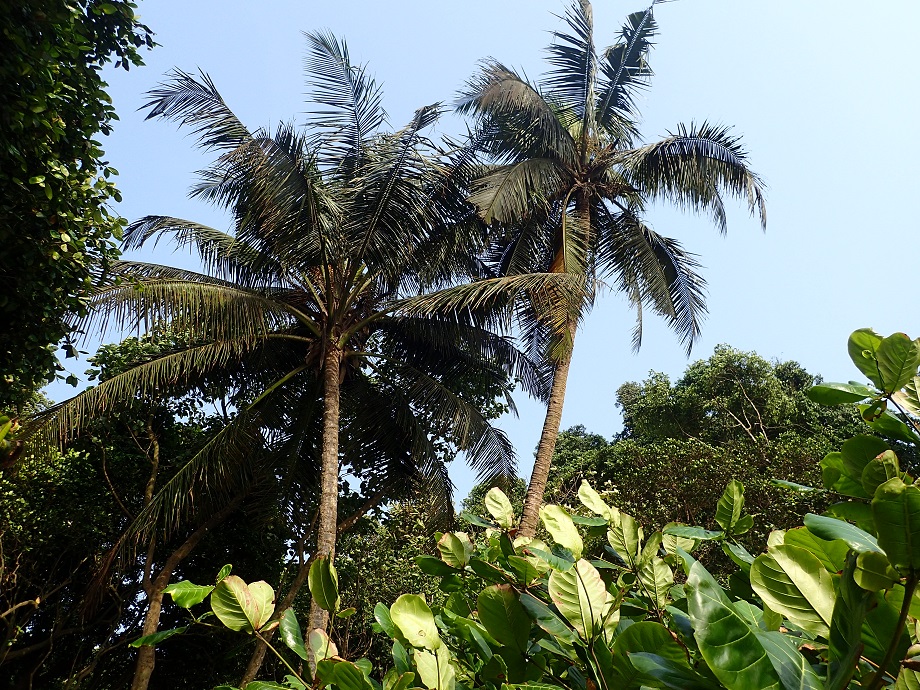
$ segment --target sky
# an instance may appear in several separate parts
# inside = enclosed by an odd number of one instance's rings
[[[632,313],[618,293],[603,295],[577,335],[562,426],[582,425],[609,438],[622,427],[614,392],[625,381],[639,381],[658,370],[677,380],[691,361],[708,357],[720,342],[772,359],[793,360],[833,381],[859,377],[845,353],[848,334],[861,326],[920,336],[911,280],[917,263],[915,196],[920,139],[914,135],[920,102],[918,85],[920,2],[895,0],[873,9],[851,0],[680,0],[655,7],[660,32],[649,62],[657,75],[641,101],[643,138],[651,142],[682,123],[705,120],[731,125],[743,138],[753,167],[767,182],[768,225],[765,234],[740,203],[729,208],[729,234],[721,237],[708,219],[656,206],[648,217],[655,231],[678,239],[701,260],[709,292],[709,316],[690,358],[661,321],[647,315],[641,352],[631,350]],[[198,171],[210,162],[185,132],[168,123],[143,120],[144,95],[172,68],[207,71],[236,115],[252,128],[306,117],[303,32],[326,29],[347,40],[354,62],[366,63],[382,85],[391,127],[400,127],[422,105],[439,102],[449,105],[482,58],[491,56],[535,79],[546,69],[543,50],[567,5],[559,0],[467,0],[463,2],[266,0],[140,0],[138,11],[161,45],[145,55],[146,67],[106,72],[120,122],[103,143],[124,198],[116,210],[130,221],[151,213],[184,217],[228,229],[226,217],[186,195]],[[519,417],[499,420],[518,450],[521,474],[528,478],[545,411],[540,405],[518,395]],[[613,43],[626,14],[646,8],[636,1],[608,0],[594,3],[595,41],[601,47]],[[194,260],[161,244],[155,251],[144,250],[143,259],[193,267]],[[461,498],[475,482],[471,472],[456,462],[451,472]],[[455,135],[463,130],[463,120],[448,112],[434,131]],[[58,383],[48,393],[59,401],[75,391]],[[68,369],[81,376],[88,364],[68,360]]]

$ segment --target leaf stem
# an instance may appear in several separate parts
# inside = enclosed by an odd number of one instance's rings
[[[879,690],[883,684],[886,671],[895,656],[902,632],[908,615],[914,592],[920,579],[920,575],[913,569],[911,569],[905,583],[905,593],[904,598],[895,629],[882,662],[867,690]]]
[[[257,631],[254,631],[257,638],[265,644],[278,658],[297,680],[306,685],[306,683],[301,677],[285,659],[270,643],[270,642]]]

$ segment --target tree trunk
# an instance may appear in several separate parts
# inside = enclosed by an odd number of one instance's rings
[[[330,346],[325,355],[324,368],[324,400],[319,513],[315,557],[327,556],[333,559],[337,532],[337,509],[339,466],[339,445],[340,369],[342,353],[338,347]],[[310,630],[317,628],[325,629],[328,623],[328,613],[312,602],[309,621]]]
[[[538,447],[533,470],[524,504],[517,534],[521,536],[533,537],[538,523],[539,511],[541,506],[562,417],[567,379],[574,346],[574,330],[573,328],[572,344],[567,353],[555,365],[552,386],[545,419]]]
[[[163,597],[163,589],[168,585],[173,572],[178,565],[191,553],[208,531],[222,522],[239,506],[244,496],[240,495],[196,529],[167,559],[161,571],[151,582],[147,592],[148,606],[143,628],[143,635],[154,634],[158,629]],[[139,648],[135,673],[130,690],[147,690],[155,664],[155,647],[146,645]]]

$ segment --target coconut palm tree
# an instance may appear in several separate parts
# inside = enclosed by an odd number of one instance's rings
[[[725,195],[743,198],[765,224],[763,183],[748,167],[746,152],[728,128],[705,123],[679,126],[660,141],[644,144],[639,141],[636,96],[648,86],[652,73],[646,61],[656,29],[652,6],[629,16],[616,43],[600,52],[595,47],[591,4],[583,0],[570,7],[564,18],[568,30],[554,32],[548,59],[551,69],[539,85],[494,60],[486,61],[458,98],[457,111],[474,116],[476,123],[471,146],[485,155],[490,167],[473,185],[470,199],[496,231],[489,257],[498,276],[551,272],[582,276],[584,288],[576,315],[560,328],[547,328],[545,313],[555,300],[550,292],[519,307],[525,339],[553,363],[552,389],[520,526],[523,536],[534,532],[561,419],[566,383],[578,320],[590,309],[597,283],[610,282],[627,295],[638,315],[633,344],[640,345],[642,306],[647,305],[662,315],[689,350],[698,335],[705,310],[705,283],[697,273],[698,263],[673,239],[657,234],[641,219],[648,203],[665,199],[681,208],[709,213],[720,231],[726,232]]]
[[[456,164],[442,159],[423,133],[441,112],[438,106],[421,107],[404,129],[384,133],[380,90],[363,68],[351,64],[346,45],[328,34],[308,34],[308,79],[317,108],[307,134],[291,125],[250,132],[225,104],[209,77],[178,72],[151,95],[148,117],[162,117],[193,129],[201,147],[219,154],[192,193],[231,212],[232,234],[175,217],[150,216],[130,225],[124,245],[134,249],[164,235],[197,251],[205,268],[198,272],[133,261],[121,261],[93,297],[90,317],[78,326],[84,330],[162,324],[186,336],[188,345],[140,364],[57,406],[32,423],[32,434],[58,441],[76,432],[88,417],[137,394],[218,384],[232,390],[236,413],[226,426],[153,496],[133,527],[173,529],[200,492],[229,495],[245,479],[254,437],[266,442],[280,473],[307,472],[319,486],[314,557],[332,557],[335,546],[341,459],[367,495],[392,496],[400,488],[423,482],[449,507],[450,485],[436,441],[446,437],[487,480],[514,474],[514,456],[507,438],[484,419],[473,392],[506,390],[505,381],[519,378],[533,395],[546,395],[541,372],[506,339],[488,329],[494,304],[515,289],[537,290],[547,277],[493,280],[416,297],[476,270],[483,226],[462,192]],[[326,614],[315,607],[310,625],[323,628]]]

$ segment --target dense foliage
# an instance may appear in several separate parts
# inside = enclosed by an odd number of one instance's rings
[[[0,323],[0,409],[19,404],[55,374],[55,347],[69,332],[65,315],[84,314],[93,276],[119,255],[112,238],[119,238],[124,221],[111,211],[107,202],[121,199],[111,179],[116,172],[107,162],[97,136],[110,133],[116,115],[100,74],[103,66],[113,61],[124,68],[141,64],[140,48],[153,45],[150,31],[136,20],[135,3],[123,0],[37,0],[28,3],[6,2],[0,6],[0,138]]]

